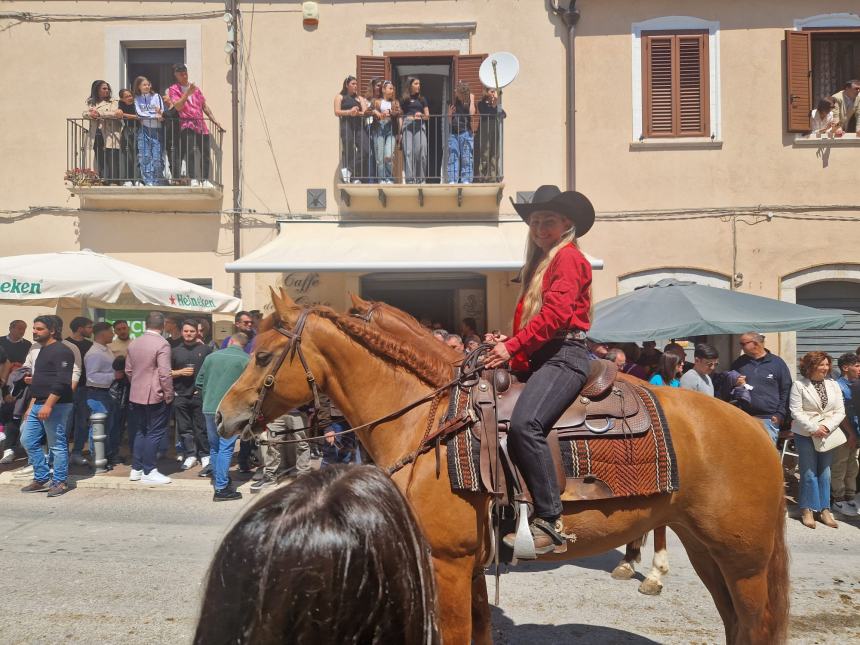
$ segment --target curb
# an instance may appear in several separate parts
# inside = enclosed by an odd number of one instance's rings
[[[197,481],[186,479],[173,479],[170,485],[148,485],[137,482],[131,482],[127,478],[107,475],[90,475],[88,476],[69,476],[68,481],[76,488],[126,490],[142,490],[187,491],[202,492],[212,494],[213,488],[208,478]],[[23,486],[32,478],[30,473],[23,474],[18,469],[0,474],[0,485]],[[250,488],[251,481],[249,481],[235,487],[242,492]]]

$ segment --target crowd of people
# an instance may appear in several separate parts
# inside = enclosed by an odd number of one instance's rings
[[[1,463],[12,463],[20,452],[25,452],[34,476],[23,492],[47,492],[52,498],[68,492],[68,465],[111,469],[130,460],[130,480],[152,486],[170,484],[172,479],[158,470],[158,462],[173,450],[181,471],[199,467],[198,476],[212,478],[215,501],[241,498],[228,475],[237,438],[225,439],[218,435],[214,417],[221,399],[246,368],[260,318],[259,312],[240,311],[235,317],[233,334],[217,345],[211,337],[210,321],[152,312],[146,317],[146,333],[132,340],[128,321],[97,322],[78,316],[69,325],[71,333],[63,339],[63,320],[54,315],[39,316],[32,323],[33,344],[25,338],[28,326],[22,319],[11,322],[8,335],[0,340],[0,382],[3,386],[3,403],[0,412],[3,448]],[[312,414],[325,421],[325,441],[317,452],[323,466],[361,462],[360,450],[341,413],[326,398],[319,408],[294,409],[269,424],[259,445],[243,441],[238,452],[238,469],[249,474],[255,461],[259,467],[250,491],[257,492],[290,475],[308,473],[314,448],[302,440]],[[105,415],[104,463],[94,464],[93,416],[97,412]],[[272,448],[267,442],[273,433],[295,439],[296,443]],[[176,441],[167,439],[172,426]]]
[[[395,174],[395,154],[399,147],[402,152],[403,178],[406,183],[423,183],[433,176],[429,168],[430,137],[443,136],[447,138],[445,180],[452,184],[469,184],[475,182],[497,182],[501,180],[500,156],[502,136],[502,122],[506,114],[499,104],[497,90],[486,87],[478,100],[466,81],[458,81],[446,115],[431,115],[428,101],[422,93],[420,78],[408,77],[402,96],[397,97],[394,82],[374,76],[363,95],[354,76],[349,76],[343,82],[341,90],[334,100],[334,113],[340,122],[341,152],[341,180],[346,183],[399,183],[401,178]]]
[[[102,181],[111,184],[156,186],[172,184],[212,185],[211,165],[212,149],[210,125],[223,132],[200,88],[190,81],[186,64],[177,64],[172,67],[175,82],[161,94],[155,92],[151,81],[144,76],[135,77],[131,88],[120,89],[117,100],[109,83],[103,80],[94,80],[82,115],[89,123],[85,140],[85,159],[92,150],[95,169]]]
[[[846,133],[854,133],[860,137],[860,101],[857,96],[860,92],[860,80],[853,79],[846,82],[842,89],[831,96],[821,97],[811,115],[811,128],[812,135],[821,138],[841,138]]]

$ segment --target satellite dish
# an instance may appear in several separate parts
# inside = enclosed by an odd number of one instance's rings
[[[519,71],[519,64],[518,60],[512,53],[506,52],[498,52],[489,55],[482,63],[479,69],[479,78],[485,87],[500,89],[512,83],[515,79]]]

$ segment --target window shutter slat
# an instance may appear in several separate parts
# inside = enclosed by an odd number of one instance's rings
[[[643,64],[644,136],[651,137],[707,136],[710,120],[709,110],[708,63],[708,33],[692,33],[643,35]]]
[[[370,81],[375,77],[383,79],[388,78],[386,74],[387,66],[387,59],[383,56],[362,56],[360,55],[356,57],[356,76],[358,83],[358,90],[360,95],[366,96],[368,91]]]
[[[804,133],[809,132],[811,128],[811,111],[813,107],[812,94],[811,51],[811,36],[809,32],[786,30],[785,35],[786,65],[787,117],[787,132]]]

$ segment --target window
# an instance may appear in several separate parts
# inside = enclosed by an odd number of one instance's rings
[[[819,99],[830,96],[841,90],[845,82],[857,77],[860,66],[860,29],[839,30],[811,28],[803,31],[787,30],[785,38],[786,59],[787,115],[787,128],[789,132],[806,133],[811,129],[810,114]]]
[[[185,62],[185,47],[164,47],[136,46],[126,45],[126,83],[123,87],[132,88],[134,79],[139,76],[145,76],[152,82],[154,92],[162,93],[175,82],[172,70],[173,64]]]
[[[709,135],[709,94],[708,31],[690,30],[672,33],[662,32],[643,32],[641,36],[642,53],[643,133],[645,137],[702,137]]]

